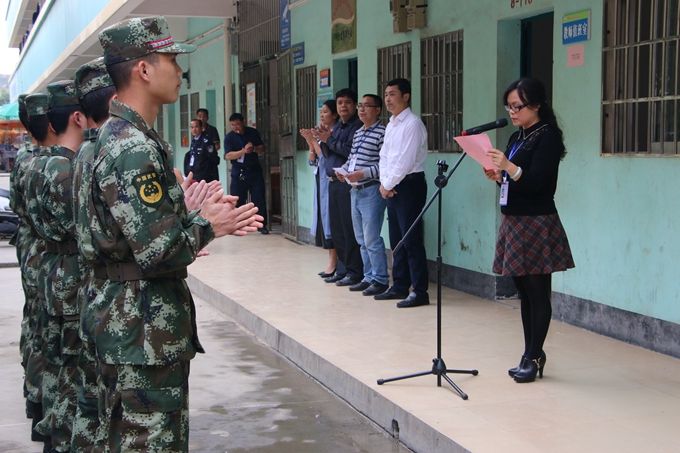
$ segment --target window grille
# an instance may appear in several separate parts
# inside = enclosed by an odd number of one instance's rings
[[[283,135],[292,134],[292,85],[291,81],[292,75],[292,59],[291,54],[288,50],[284,55],[280,56],[277,62],[278,89],[279,123],[279,134]]]
[[[411,79],[411,43],[409,42],[378,49],[378,95],[383,96],[387,83],[391,80],[397,78],[402,78]],[[381,120],[385,125],[389,121],[390,114],[385,107],[381,114]]]
[[[306,129],[315,127],[317,119],[317,107],[316,103],[317,93],[317,81],[316,76],[317,70],[316,66],[310,66],[308,67],[300,68],[296,70],[296,101],[297,123],[298,130],[303,128]],[[297,150],[307,149],[306,140],[297,132]]]
[[[189,147],[189,121],[190,121],[188,109],[189,105],[188,100],[188,95],[184,94],[180,96],[180,138],[182,147]]]
[[[603,132],[603,154],[652,155],[680,155],[680,79],[678,75],[680,56],[680,0],[605,0],[605,28],[603,55],[603,93],[602,110]]]
[[[279,51],[280,18],[279,11],[280,2],[276,0],[250,0],[238,2],[238,35],[239,61],[243,63],[257,62],[260,58],[276,55]]]
[[[196,112],[201,106],[200,103],[200,96],[199,92],[195,92],[191,94],[190,99],[190,108],[189,117],[190,115],[189,121],[192,119],[197,117]]]
[[[453,137],[457,136],[462,128],[463,100],[463,30],[452,32],[423,39],[421,43],[421,112],[428,134],[428,149],[442,151],[459,151]]]

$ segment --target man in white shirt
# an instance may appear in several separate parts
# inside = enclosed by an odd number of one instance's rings
[[[388,222],[391,247],[393,249],[402,239],[424,206],[427,194],[427,186],[424,173],[424,165],[427,155],[427,134],[424,124],[410,109],[411,85],[407,79],[394,79],[387,83],[385,91],[385,105],[392,115],[386,129],[383,145],[380,152],[380,193],[387,201]],[[383,293],[373,297],[378,300],[404,299],[397,303],[397,308],[407,308],[429,304],[427,262],[424,242],[422,219],[406,240],[403,246],[393,258],[393,286]]]

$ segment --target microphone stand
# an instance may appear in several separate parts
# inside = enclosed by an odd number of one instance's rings
[[[419,214],[401,240],[394,249],[393,254],[399,253],[405,242],[436,198],[438,202],[437,248],[436,268],[437,272],[437,356],[432,360],[433,364],[431,370],[407,375],[377,380],[378,385],[390,382],[433,374],[437,377],[437,386],[441,388],[441,379],[444,378],[453,388],[463,400],[468,400],[468,395],[446,374],[467,374],[478,375],[478,369],[468,370],[448,369],[441,355],[441,310],[442,268],[442,192],[447,183],[466,155],[464,151],[449,173],[444,175],[449,168],[445,160],[437,160],[438,175],[435,179],[436,191]]]

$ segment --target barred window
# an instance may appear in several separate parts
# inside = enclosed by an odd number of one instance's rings
[[[196,111],[201,107],[200,104],[200,94],[199,92],[195,92],[191,94],[190,99],[190,108],[189,117],[190,115],[189,121],[194,118],[196,118]]]
[[[183,147],[189,147],[189,119],[188,105],[189,107],[188,99],[188,95],[184,94],[180,96],[180,145]]]
[[[407,42],[393,46],[378,49],[378,94],[382,96],[388,82],[393,79],[400,78],[411,79],[411,43]],[[385,125],[389,121],[390,114],[385,107],[381,114],[381,120]]]
[[[315,127],[317,118],[317,91],[316,66],[311,66],[307,67],[296,69],[296,101],[297,123],[298,129]],[[306,140],[297,132],[297,150],[307,149]]]
[[[680,155],[680,80],[678,76],[680,43],[680,0],[605,0],[605,28],[603,59],[603,153],[609,154],[650,155]]]
[[[452,32],[427,38],[421,41],[421,112],[428,134],[428,149],[442,151],[459,151],[458,147],[453,139],[462,128],[463,98],[463,30]]]

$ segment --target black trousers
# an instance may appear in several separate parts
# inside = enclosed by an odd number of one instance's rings
[[[551,301],[551,274],[514,276],[513,280],[518,290],[521,301],[521,316],[522,320],[525,344],[524,356],[530,359],[536,359],[541,355],[551,319],[552,314]]]
[[[249,192],[251,200],[258,209],[258,213],[264,217],[263,225],[267,226],[268,222],[267,214],[265,190],[265,185],[261,167],[246,169],[232,168],[230,186],[230,194],[239,197],[237,206],[241,206],[247,202]]]
[[[393,197],[387,199],[387,209],[390,243],[392,250],[400,242],[424,206],[427,194],[427,184],[423,172],[408,174],[394,189],[398,193]],[[409,236],[403,246],[397,254],[393,256],[393,287],[400,292],[407,292],[411,286],[416,294],[425,294],[428,289],[428,280],[427,261],[424,243],[423,225],[422,220]]]
[[[360,279],[363,277],[363,264],[360,253],[360,249],[355,237],[352,221],[351,212],[351,197],[350,193],[351,187],[349,184],[338,181],[331,181],[329,184],[329,209],[331,233],[338,258],[345,266],[346,272],[351,278]]]

